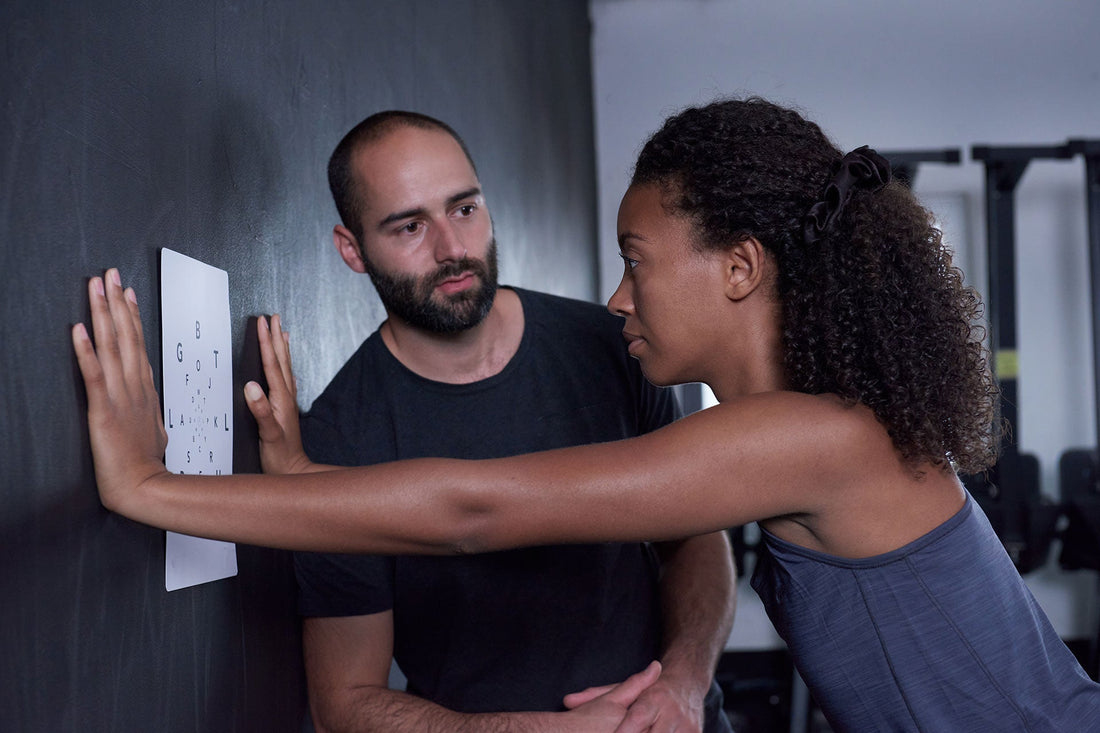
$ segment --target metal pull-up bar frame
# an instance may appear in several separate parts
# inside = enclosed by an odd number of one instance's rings
[[[1015,190],[1030,162],[1039,159],[1069,160],[1074,154],[1068,145],[1036,146],[1004,146],[974,145],[970,157],[984,164],[988,270],[987,306],[990,324],[990,349],[994,357],[993,369],[1001,391],[998,417],[1003,428],[1000,459],[987,475],[966,477],[967,486],[987,515],[1020,572],[1028,572],[1045,564],[1061,510],[1061,506],[1041,496],[1038,458],[1019,453],[1017,325],[1015,230]]]

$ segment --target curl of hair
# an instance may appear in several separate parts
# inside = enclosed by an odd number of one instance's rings
[[[721,249],[753,237],[773,256],[778,268],[776,291],[782,305],[785,378],[790,389],[811,394],[836,394],[847,402],[867,405],[884,425],[903,459],[913,467],[924,462],[977,474],[994,463],[1000,438],[994,422],[998,393],[984,344],[983,309],[978,295],[965,284],[930,215],[904,186],[894,181],[878,191],[855,190],[842,216],[824,237],[810,245],[803,242],[801,220],[823,192],[843,156],[817,126],[794,111],[757,98],[719,101],[672,116],[645,145],[635,167],[632,185],[661,185],[668,209],[693,221],[699,248]]]

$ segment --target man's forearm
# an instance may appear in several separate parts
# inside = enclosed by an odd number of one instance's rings
[[[336,705],[315,706],[313,713],[317,733],[580,733],[593,730],[594,720],[586,722],[579,717],[563,713],[535,712],[482,713],[470,714],[456,712],[414,695],[381,687],[360,687]],[[607,730],[615,729],[613,723]]]
[[[661,659],[665,671],[662,677],[688,680],[704,696],[719,658],[723,650],[732,626],[736,597],[736,581],[732,555],[727,534],[723,531],[657,546],[662,559],[660,587],[663,633]]]

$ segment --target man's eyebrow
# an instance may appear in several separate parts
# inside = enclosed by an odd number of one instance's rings
[[[448,206],[458,203],[459,201],[481,195],[482,191],[479,187],[471,187],[471,188],[460,192],[449,197],[447,201]]]
[[[419,207],[390,214],[377,223],[377,228],[382,229],[390,224],[404,219],[417,217],[427,212],[423,207]]]
[[[388,215],[378,222],[377,228],[382,229],[390,224],[402,220],[423,215],[428,211],[423,207],[418,207],[393,213]],[[480,187],[472,187],[448,197],[445,205],[450,206],[462,200],[482,194]]]

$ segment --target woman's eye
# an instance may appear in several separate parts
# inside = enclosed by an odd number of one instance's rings
[[[629,257],[624,254],[620,253],[619,256],[623,260],[625,264],[627,269],[633,270],[638,263],[638,261]]]

